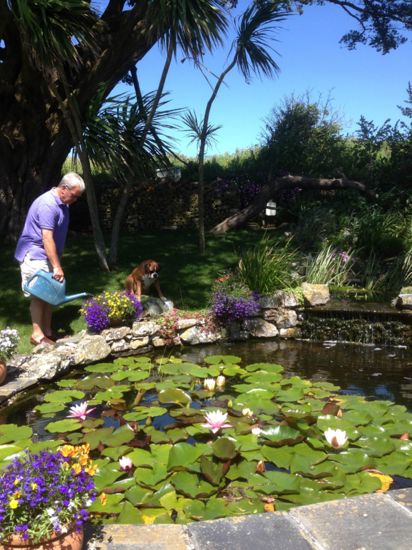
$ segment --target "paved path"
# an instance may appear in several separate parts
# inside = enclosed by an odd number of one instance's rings
[[[116,525],[106,526],[98,532],[86,534],[86,550],[280,550],[412,550],[412,487],[383,494],[368,495],[295,508],[286,513],[269,513],[198,522],[185,525],[152,525],[148,526],[128,525]]]

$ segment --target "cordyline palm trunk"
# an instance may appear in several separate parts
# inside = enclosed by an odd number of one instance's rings
[[[207,138],[207,131],[209,123],[209,119],[211,108],[226,75],[233,69],[236,64],[237,56],[237,51],[232,61],[229,65],[221,74],[213,90],[213,92],[207,103],[203,120],[202,130],[200,138],[200,144],[198,158],[199,165],[198,170],[198,216],[199,250],[201,254],[204,254],[206,249],[205,228],[204,189],[204,164],[205,150]]]
[[[121,226],[124,216],[132,185],[133,173],[129,177],[125,179],[121,195],[113,221],[111,237],[111,241],[109,255],[109,261],[110,265],[115,265],[118,257],[118,245]],[[162,96],[165,83],[172,59],[174,50],[173,41],[170,39],[165,62],[154,100],[150,111],[146,119],[140,142],[141,147],[143,147],[149,131],[152,131],[152,125],[155,114]],[[140,88],[136,88],[137,78],[136,72],[134,72],[135,90],[140,92]],[[142,114],[145,116],[145,109],[141,101]],[[156,131],[153,138],[159,140]]]

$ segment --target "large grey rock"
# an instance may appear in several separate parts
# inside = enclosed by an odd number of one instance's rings
[[[396,307],[403,309],[409,310],[412,309],[412,288],[410,287],[405,287],[403,288],[402,288],[396,300]]]
[[[295,296],[292,292],[282,291],[278,291],[271,295],[261,296],[259,299],[260,308],[265,309],[269,309],[282,307],[285,308],[290,308],[297,307],[297,301]]]
[[[298,320],[296,311],[292,309],[280,308],[276,309],[265,310],[263,314],[265,320],[271,321],[275,324],[278,329],[282,329],[296,326]]]
[[[128,335],[131,333],[131,328],[126,326],[122,326],[122,327],[106,329],[101,332],[101,335],[108,343],[117,341],[122,340]]]
[[[51,380],[56,377],[65,373],[67,369],[67,366],[62,365],[61,358],[58,353],[48,352],[50,353],[37,354],[33,355],[26,367],[26,373],[30,374],[40,380]]]
[[[330,298],[329,288],[328,285],[322,284],[313,284],[304,282],[302,285],[302,289],[304,298],[306,304],[310,306],[323,305],[329,302]]]
[[[266,321],[262,319],[248,319],[243,322],[243,328],[248,331],[251,336],[259,338],[263,338],[276,337],[278,334],[278,330],[275,325]]]
[[[138,321],[133,323],[132,330],[132,335],[139,337],[148,336],[152,336],[157,333],[160,329],[159,325],[153,321]]]
[[[78,365],[82,365],[92,363],[107,358],[111,352],[111,348],[102,336],[98,335],[87,336],[78,344],[74,357],[75,363]]]
[[[188,329],[179,335],[183,343],[192,345],[212,343],[222,339],[222,333],[219,331],[212,331],[206,330],[202,327],[195,326]]]
[[[144,309],[145,314],[156,317],[173,309],[173,304],[170,300],[165,301],[155,297],[150,297],[141,302]]]
[[[240,321],[232,321],[226,325],[225,329],[225,335],[229,340],[234,341],[244,341],[249,338],[249,334],[248,330],[244,328],[244,323]]]
[[[180,330],[184,330],[189,328],[195,326],[202,324],[201,320],[194,318],[180,318],[182,319],[177,319],[177,329]]]
[[[149,336],[144,336],[146,337],[138,338],[134,339],[129,342],[129,348],[133,350],[136,350],[147,345],[149,342]]]
[[[299,327],[291,327],[287,328],[281,328],[279,331],[279,336],[284,339],[290,339],[299,338],[301,335],[301,331]]]

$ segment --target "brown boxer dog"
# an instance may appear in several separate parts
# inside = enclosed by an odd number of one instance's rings
[[[141,294],[146,294],[153,286],[160,299],[164,298],[160,287],[159,276],[160,267],[159,263],[149,258],[148,260],[142,261],[131,273],[125,280],[125,287],[126,291],[133,293],[140,302],[141,298]]]

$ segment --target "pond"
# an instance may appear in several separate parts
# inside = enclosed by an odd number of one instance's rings
[[[152,357],[122,357],[110,362],[86,366],[81,372],[74,373],[5,411],[5,424],[0,425],[0,467],[28,446],[33,451],[61,445],[87,445],[97,468],[95,479],[96,489],[105,499],[94,502],[90,510],[104,522],[131,523],[178,523],[250,513],[288,509],[295,506],[406,486],[412,478],[412,415],[405,410],[411,405],[410,393],[412,362],[409,350],[401,348],[385,349],[349,346],[335,343],[273,342],[213,345],[179,350]],[[339,395],[335,383],[343,387]]]
[[[286,375],[294,375],[313,380],[325,380],[340,386],[342,393],[361,395],[369,399],[386,399],[405,406],[412,412],[412,350],[402,347],[381,347],[328,342],[322,343],[298,341],[288,341],[250,342],[218,344],[201,347],[194,347],[180,355],[187,360],[199,362],[206,356],[212,354],[230,354],[239,355],[245,363],[258,362],[273,362],[283,365]]]

